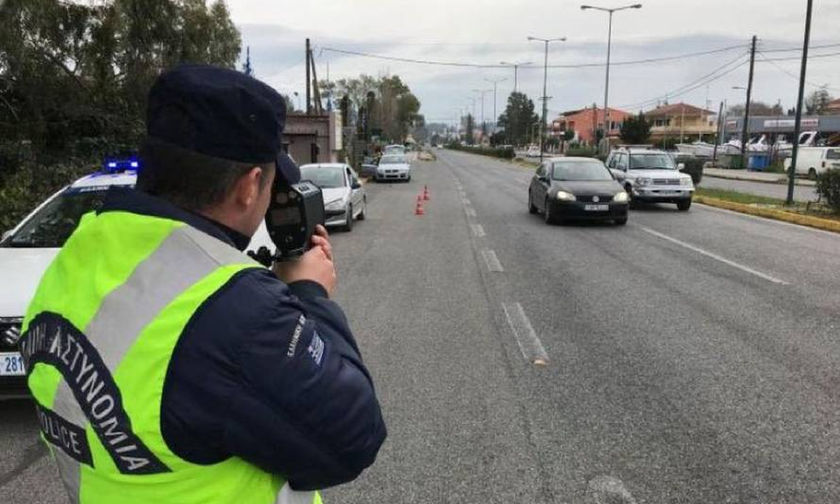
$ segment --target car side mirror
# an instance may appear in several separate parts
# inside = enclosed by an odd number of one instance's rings
[[[351,185],[351,188],[355,190],[356,189],[360,189],[362,186],[360,182],[358,180],[354,180]]]
[[[677,166],[677,170],[679,171],[683,171],[685,168],[685,164],[683,163],[678,163]]]

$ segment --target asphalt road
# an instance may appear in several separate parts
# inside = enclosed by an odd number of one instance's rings
[[[700,187],[706,188],[723,189],[761,196],[783,199],[787,198],[787,184],[776,184],[727,179],[704,176],[701,181]],[[814,201],[818,199],[814,186],[794,185],[794,200],[803,202]]]
[[[550,227],[526,211],[526,189],[532,172],[503,161],[456,152],[437,151],[437,162],[416,162],[411,184],[368,184],[369,216],[350,232],[333,235],[340,282],[337,300],[344,306],[376,384],[390,433],[375,465],[354,482],[325,492],[325,502],[510,503],[823,503],[840,501],[840,423],[836,422],[840,398],[840,236],[695,205],[687,214],[665,205],[633,210],[627,227],[577,224]],[[55,473],[36,441],[34,418],[26,402],[0,405],[0,493],[11,502],[62,502]],[[431,189],[424,216],[414,216],[415,197],[425,184]]]

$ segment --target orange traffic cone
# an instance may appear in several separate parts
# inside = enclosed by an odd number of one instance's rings
[[[415,215],[416,215],[420,216],[425,214],[422,204],[422,196],[418,195],[416,205],[415,211]]]
[[[427,201],[430,200],[430,197],[427,185],[424,185],[424,187],[423,200]]]

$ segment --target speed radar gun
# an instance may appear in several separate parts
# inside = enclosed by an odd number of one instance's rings
[[[273,255],[264,245],[256,253],[248,252],[254,259],[267,266],[276,261],[292,261],[298,259],[309,247],[316,225],[323,225],[325,221],[324,206],[321,188],[309,181],[302,181],[296,184],[289,184],[277,176],[272,189],[272,198],[265,217],[265,222],[269,236],[276,247],[276,251]]]

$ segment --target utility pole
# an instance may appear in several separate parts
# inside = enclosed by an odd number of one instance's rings
[[[717,158],[717,153],[718,147],[720,143],[722,134],[722,121],[723,117],[724,102],[722,101],[720,102],[719,111],[717,125],[717,131],[715,139],[715,144],[713,154],[713,161],[716,162]]]
[[[514,70],[514,92],[518,92],[518,67],[521,66],[534,64],[531,62],[522,62],[512,63],[503,61],[499,63],[502,65],[512,66]]]
[[[607,54],[606,65],[605,90],[604,109],[604,138],[606,141],[607,151],[609,151],[609,132],[610,128],[609,119],[608,99],[609,85],[609,78],[611,47],[611,37],[612,19],[614,12],[629,9],[640,9],[643,4],[634,4],[616,8],[606,8],[588,5],[581,5],[581,10],[597,10],[609,13],[608,34]]]
[[[552,39],[545,39],[529,36],[528,41],[540,41],[544,43],[544,77],[542,101],[543,101],[541,125],[540,128],[540,162],[542,163],[544,157],[545,137],[545,133],[547,118],[547,67],[548,47],[550,42],[558,41],[562,42],[567,39],[563,37]]]
[[[753,35],[752,39],[750,57],[750,63],[748,81],[746,93],[746,102],[744,118],[744,123],[742,131],[742,142],[741,149],[742,163],[746,162],[743,158],[748,140],[749,113],[753,83],[754,67],[757,36]]]
[[[801,128],[801,115],[804,96],[804,88],[806,76],[808,49],[809,43],[812,12],[812,0],[807,0],[807,5],[805,31],[802,56],[798,97],[796,109],[795,124],[790,168],[788,176],[788,188],[786,202],[787,205],[793,205],[793,200],[795,170],[798,154],[799,137]]]
[[[306,115],[311,114],[311,102],[310,87],[311,83],[310,78],[310,60],[311,56],[310,45],[310,39],[306,38],[306,83]]]
[[[495,130],[496,132],[497,114],[496,108],[497,100],[497,83],[506,81],[506,78],[502,78],[500,79],[485,79],[485,81],[493,83],[493,126],[494,124],[493,130],[495,134]]]

